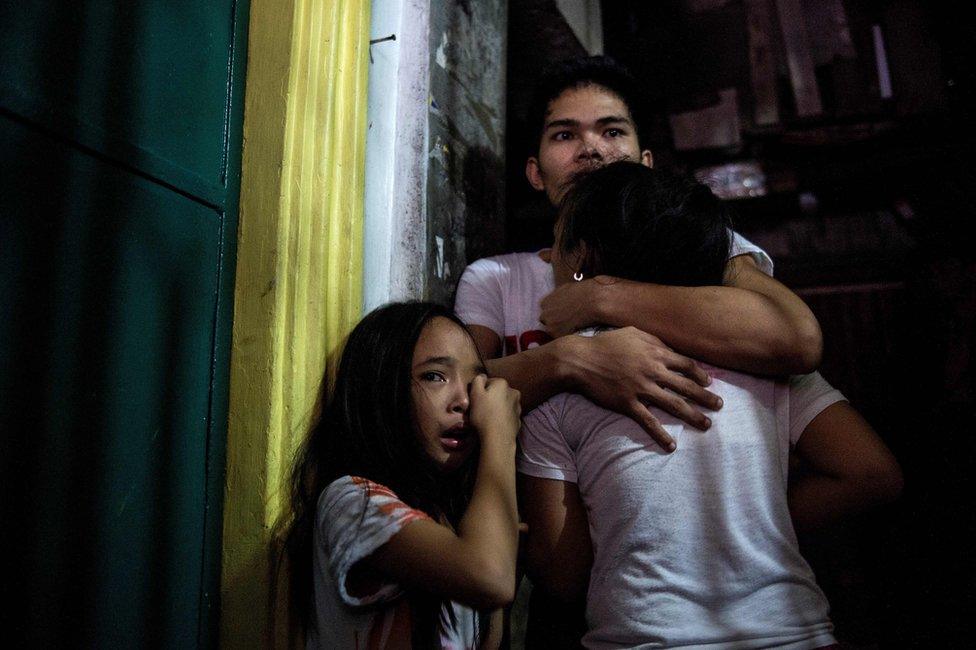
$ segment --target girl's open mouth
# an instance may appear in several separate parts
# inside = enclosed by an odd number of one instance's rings
[[[440,439],[442,444],[446,449],[453,450],[460,448],[465,445],[473,439],[473,432],[468,426],[453,427],[442,433]]]

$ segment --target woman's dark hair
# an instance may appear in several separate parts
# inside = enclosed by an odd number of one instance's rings
[[[641,86],[627,69],[610,57],[601,56],[579,57],[557,61],[550,64],[540,73],[527,113],[527,122],[534,136],[530,145],[531,155],[537,155],[540,142],[550,104],[566,90],[594,85],[604,88],[619,97],[629,111],[634,122],[641,148],[647,148],[641,139],[645,101],[641,92]]]
[[[581,242],[585,242],[587,252],[581,271],[586,275],[604,274],[642,282],[681,286],[721,285],[731,245],[731,220],[729,208],[704,185],[687,176],[630,162],[616,162],[581,176],[561,203],[558,230],[560,251],[567,255],[575,251]]]
[[[433,303],[409,302],[385,305],[365,316],[349,335],[341,356],[334,385],[329,392],[323,385],[323,410],[298,452],[291,476],[291,520],[286,532],[286,550],[290,561],[292,601],[304,623],[310,623],[313,588],[313,537],[319,495],[331,482],[345,475],[362,477],[390,488],[403,502],[426,513],[437,522],[445,518],[456,527],[471,495],[477,458],[473,453],[459,470],[449,476],[438,474],[424,452],[414,432],[411,385],[413,352],[422,331],[436,317],[446,318],[468,332],[461,321],[447,308]],[[414,647],[433,647],[441,604],[439,599],[420,593],[410,594],[414,625]]]

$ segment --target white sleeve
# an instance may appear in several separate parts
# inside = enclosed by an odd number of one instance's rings
[[[817,371],[809,374],[792,376],[789,381],[789,398],[790,442],[791,446],[796,444],[805,429],[815,417],[832,404],[847,400],[842,393],[828,384]]]
[[[751,256],[760,270],[770,276],[773,276],[773,262],[770,256],[762,249],[747,239],[735,232],[731,231],[732,238],[730,255],[730,259],[738,256],[747,254]]]
[[[578,478],[575,456],[560,429],[560,418],[558,414],[565,403],[564,394],[552,398],[530,412],[525,416],[518,440],[519,444],[516,460],[516,468],[518,472],[533,477],[559,480],[576,483]]]
[[[363,597],[353,597],[348,592],[346,583],[349,572],[356,563],[370,555],[389,540],[407,524],[418,519],[431,519],[428,515],[405,504],[388,488],[363,478],[344,476],[331,483],[322,493],[318,501],[316,543],[324,543],[330,572],[343,602],[351,606],[361,606],[393,599],[401,593],[401,588],[395,583],[380,584],[374,592]]]
[[[470,264],[463,273],[458,285],[455,301],[455,313],[467,325],[481,325],[494,331],[500,338],[504,340],[504,300],[501,280],[505,270],[503,266],[491,258],[485,258]]]

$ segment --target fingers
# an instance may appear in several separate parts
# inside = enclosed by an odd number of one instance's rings
[[[645,406],[638,401],[634,401],[630,406],[629,416],[641,425],[641,426],[651,437],[656,442],[667,452],[673,452],[676,448],[676,444],[674,440],[664,429],[660,422],[647,410]]]
[[[631,353],[643,359],[646,367],[661,366],[671,371],[684,375],[701,386],[708,386],[711,382],[709,375],[693,360],[673,351],[657,337],[632,327],[619,330],[621,334],[639,341],[638,348]]]
[[[479,375],[479,377],[485,377],[484,383],[486,391],[492,391],[505,392],[508,396],[513,397],[516,401],[520,401],[521,392],[516,389],[510,387],[508,383],[504,378],[498,377],[488,378],[484,375]]]
[[[501,390],[505,390],[508,386],[507,382],[504,378],[500,377],[488,377],[485,375],[478,375],[485,378],[485,383],[487,388],[492,388]]]
[[[711,425],[710,419],[675,393],[656,387],[641,397],[639,401],[643,404],[656,407],[668,413],[701,430],[707,430]]]
[[[676,353],[672,352],[665,358],[665,363],[668,368],[684,375],[696,383],[701,386],[707,386],[711,384],[711,379],[705,371],[693,360]]]
[[[480,391],[485,391],[488,380],[487,374],[477,374],[472,381],[471,386],[472,391],[476,389]]]
[[[570,334],[590,324],[590,315],[587,311],[589,304],[587,297],[587,282],[573,283],[558,287],[540,300],[540,315],[539,319],[548,333],[555,338]]]
[[[520,428],[521,404],[521,394],[518,390],[511,388],[505,379],[500,377],[494,377],[490,378],[484,375],[479,375],[472,381],[471,394],[478,393],[482,396],[472,400],[473,406],[476,400],[480,415],[484,415],[489,410],[495,415],[492,417],[504,416],[511,419],[509,427],[514,437]],[[471,418],[476,423],[487,424],[472,411]],[[496,420],[497,423],[504,420]]]
[[[695,361],[668,349],[667,351],[656,351],[658,362],[658,370],[647,375],[654,383],[667,388],[681,396],[711,410],[719,410],[722,406],[722,401],[719,396],[702,388],[711,384],[711,378]],[[673,408],[666,408],[664,398],[660,398],[662,402],[660,406],[669,412],[692,424],[705,428],[709,426],[700,414],[696,421],[689,420],[680,413],[687,413],[687,410],[678,404],[681,400],[668,400]],[[658,405],[658,398],[653,396],[655,405]]]
[[[686,377],[678,375],[673,375],[660,378],[658,382],[660,385],[669,389],[680,396],[706,408],[712,410],[719,410],[723,403],[721,398],[714,393],[705,389],[697,383]]]
[[[557,338],[574,333],[576,330],[567,326],[567,323],[558,321],[554,323],[549,322],[544,316],[540,316],[539,321],[543,326],[544,330],[553,338]]]

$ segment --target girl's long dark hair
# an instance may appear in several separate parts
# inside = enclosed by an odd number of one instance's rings
[[[466,331],[463,324],[450,310],[438,304],[419,302],[389,304],[370,313],[351,331],[342,353],[333,388],[323,386],[321,414],[299,451],[291,474],[291,520],[286,532],[286,549],[291,568],[292,606],[297,608],[301,621],[307,625],[312,619],[313,569],[313,536],[319,495],[332,481],[346,475],[363,477],[390,488],[403,502],[426,513],[437,522],[445,519],[456,527],[470,499],[477,459],[474,453],[459,470],[448,476],[438,474],[429,462],[414,433],[411,388],[413,351],[425,326],[436,317],[447,318]],[[416,593],[410,595],[415,647],[434,647],[441,600],[426,594]]]
[[[588,173],[576,180],[560,206],[560,248],[562,253],[571,254],[581,242],[585,242],[587,252],[581,271],[588,276],[604,274],[641,282],[680,286],[721,285],[731,245],[731,210],[707,188],[690,177],[665,170],[652,169],[635,162],[616,162]]]

